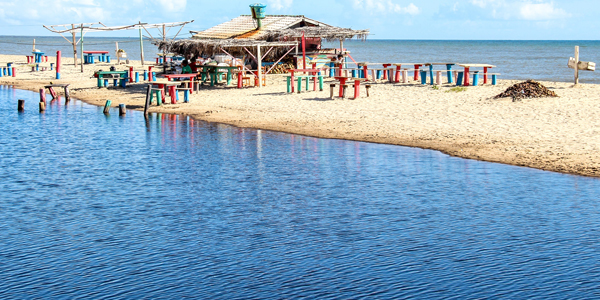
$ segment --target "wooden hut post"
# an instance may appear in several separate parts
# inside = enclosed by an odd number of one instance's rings
[[[119,51],[118,42],[115,42],[115,53],[117,60],[117,65],[120,65],[120,60]]]
[[[260,47],[260,45],[257,45],[257,50],[258,68],[258,87],[260,88],[262,84],[262,57]]]
[[[142,28],[139,28],[140,46],[141,53],[140,51],[141,59],[141,63],[143,67],[144,65],[144,56],[143,43]],[[141,25],[141,22],[140,23]]]
[[[80,64],[81,68],[81,71],[83,74],[84,70],[84,64],[83,59],[84,55],[83,50],[84,34],[83,27],[83,22],[81,25],[80,44],[81,42],[80,48],[81,52],[82,60]]]
[[[74,30],[74,24],[71,24],[72,28],[72,41],[73,49],[74,61],[74,65],[77,69],[78,64],[77,57],[76,37],[76,33]]]
[[[338,53],[343,55],[343,39],[340,38],[340,53]],[[343,68],[346,68],[346,57],[342,58],[344,59],[343,64]]]

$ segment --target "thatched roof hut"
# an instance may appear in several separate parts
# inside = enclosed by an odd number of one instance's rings
[[[267,60],[279,57],[290,52],[291,48],[297,47],[303,32],[310,50],[321,50],[321,41],[343,40],[355,38],[365,40],[370,31],[366,30],[354,30],[332,26],[306,17],[302,15],[261,15],[260,19],[254,15],[243,15],[229,21],[200,32],[193,32],[193,39],[172,41],[156,41],[159,49],[181,55],[202,55],[211,56],[225,52],[234,56],[243,56],[250,52],[255,57],[259,46],[263,49]]]
[[[320,26],[316,27],[303,27],[290,29],[268,30],[265,35],[266,39],[270,41],[283,40],[294,38],[299,38],[303,36],[307,37],[324,39],[328,41],[335,41],[356,38],[364,41],[369,34],[369,30],[355,30],[348,28],[335,27],[331,26],[323,27]]]
[[[228,53],[234,56],[242,56],[247,53],[245,49],[254,54],[258,45],[266,51],[272,47],[273,49],[267,53],[265,58],[269,59],[278,58],[285,54],[291,47],[295,47],[298,43],[294,42],[271,42],[246,39],[185,39],[187,40],[165,41],[158,41],[157,45],[159,49],[164,50],[170,53],[175,53],[181,55],[201,55],[213,56],[216,54],[222,54],[224,49]]]
[[[265,35],[268,31],[272,31],[304,27],[316,26],[321,27],[332,27],[332,26],[306,17],[302,15],[266,15],[262,22],[262,27],[258,29],[256,19],[249,15],[242,15],[238,17],[200,32],[192,31],[193,39],[242,39],[265,40]]]

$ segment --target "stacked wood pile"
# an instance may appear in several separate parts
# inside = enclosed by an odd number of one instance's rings
[[[556,93],[548,89],[543,85],[533,80],[527,80],[526,82],[522,82],[514,85],[508,88],[507,90],[500,94],[495,96],[494,99],[502,98],[507,97],[512,97],[513,102],[527,98],[555,97],[559,97]]]
[[[286,63],[284,64],[279,64],[275,66],[271,72],[271,74],[287,74],[289,69],[293,69],[295,68],[293,64],[291,63]],[[267,71],[269,68],[271,67],[267,67]]]

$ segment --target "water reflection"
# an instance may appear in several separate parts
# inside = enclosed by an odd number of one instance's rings
[[[52,103],[43,115],[37,111],[38,94],[0,88],[0,116],[11,129],[0,132],[0,283],[0,298],[19,298],[24,294],[36,298],[98,298],[110,295],[125,298],[197,297],[214,299],[249,298],[539,298],[593,298],[598,289],[598,234],[600,208],[597,204],[599,180],[450,157],[434,151],[348,141],[323,139],[195,121],[189,117],[159,114],[144,115],[130,110],[125,117],[106,117],[99,108],[72,100],[68,105]],[[16,114],[16,97],[27,99],[25,114]]]

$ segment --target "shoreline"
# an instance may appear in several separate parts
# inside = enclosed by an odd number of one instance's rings
[[[149,112],[180,114],[204,121],[222,123],[234,126],[283,132],[321,138],[339,139],[396,145],[434,150],[456,157],[527,167],[543,170],[585,176],[600,177],[600,144],[597,137],[600,130],[600,85],[582,84],[581,88],[572,88],[570,83],[540,82],[557,93],[562,98],[537,98],[514,102],[510,99],[489,99],[520,80],[500,80],[497,86],[468,87],[467,91],[455,93],[450,91],[453,86],[444,84],[438,90],[412,82],[405,84],[373,83],[369,98],[362,89],[361,98],[354,100],[336,98],[329,101],[328,78],[323,91],[287,94],[283,75],[274,75],[268,79],[267,86],[262,88],[202,87],[200,91],[191,95],[189,103],[167,104],[160,107],[152,106]],[[111,99],[114,107],[123,102],[130,109],[143,110],[146,83],[134,84],[127,88],[97,88],[95,80],[90,79],[93,70],[109,68],[112,64],[85,65],[86,72],[82,73],[75,69],[71,59],[64,57],[60,83],[71,83],[71,96],[89,104],[103,106],[107,99]],[[53,71],[29,72],[23,70],[15,77],[0,77],[0,83],[36,92],[51,81],[56,82]],[[0,55],[0,61],[5,62],[7,57],[18,63],[25,62],[25,57]],[[131,61],[134,65],[140,61]]]

